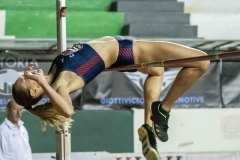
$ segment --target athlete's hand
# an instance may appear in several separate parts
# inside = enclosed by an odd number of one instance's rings
[[[27,72],[29,72],[33,70],[34,65],[33,64],[30,64],[25,68],[24,73],[25,77],[27,74]]]
[[[29,79],[33,80],[37,82],[41,85],[42,83],[46,82],[45,76],[44,75],[44,71],[43,73],[42,69],[38,69],[34,70],[34,68],[33,70],[34,66],[35,65],[31,64],[25,69],[24,74],[24,76]]]

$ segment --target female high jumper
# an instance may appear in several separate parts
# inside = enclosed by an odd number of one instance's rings
[[[72,48],[68,49],[60,54],[55,58],[47,75],[45,75],[41,69],[34,70],[34,65],[29,65],[25,70],[24,75],[19,78],[12,87],[12,93],[14,98],[17,103],[23,106],[32,113],[40,117],[46,123],[56,126],[65,124],[69,124],[74,110],[70,96],[71,93],[82,88],[92,80],[105,69],[134,64],[138,64],[148,62],[179,59],[207,55],[202,51],[182,45],[171,42],[136,39],[132,37],[115,36],[117,37],[105,36],[97,39],[82,43],[75,44]],[[175,64],[170,67],[180,67],[181,69],[178,73],[169,91],[163,100],[159,102],[162,82],[163,80],[164,67],[154,67],[131,70],[129,71],[139,71],[148,75],[144,84],[144,124],[138,130],[139,138],[141,142],[148,145],[143,147],[143,153],[146,159],[150,160],[160,159],[156,147],[155,135],[159,140],[164,142],[168,140],[168,133],[167,135],[168,125],[169,113],[174,105],[176,100],[192,86],[208,69],[210,61],[205,61],[201,61]],[[42,97],[43,95],[47,95],[50,100],[50,103],[34,106]]]

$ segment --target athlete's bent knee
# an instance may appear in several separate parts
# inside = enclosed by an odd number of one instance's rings
[[[204,61],[201,61],[199,65],[199,67],[200,71],[204,73],[205,72],[207,71],[210,65],[210,61],[208,60]]]
[[[204,60],[206,61],[200,61],[196,62],[198,65],[199,72],[200,71],[203,73],[207,71],[210,65],[210,60]],[[205,56],[208,54],[206,52],[200,51],[202,53],[199,53],[203,55],[201,56]]]

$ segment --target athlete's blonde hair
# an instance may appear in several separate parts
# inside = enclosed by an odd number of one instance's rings
[[[50,126],[59,128],[64,125],[67,126],[71,126],[71,122],[74,121],[70,118],[67,118],[60,114],[55,108],[50,105],[52,104],[44,104],[28,110],[34,115],[39,116],[42,122],[43,129],[45,129],[47,125],[51,125]]]

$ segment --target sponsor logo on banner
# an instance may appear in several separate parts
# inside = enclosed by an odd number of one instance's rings
[[[101,105],[109,106],[110,105],[124,105],[128,104],[130,105],[134,105],[138,104],[139,105],[143,105],[144,103],[144,99],[143,97],[131,96],[125,97],[118,96],[114,97],[104,97],[100,98],[100,101],[99,101]],[[169,69],[171,70],[166,70],[164,73],[164,77],[162,85],[162,93],[167,92],[168,90],[171,86],[177,74],[180,70],[181,69]],[[135,72],[131,73],[127,72],[128,73],[122,73],[129,79],[130,79],[133,84],[142,91],[143,91],[144,82],[147,76],[147,75],[140,72]],[[200,95],[191,95],[187,94],[177,99],[176,104],[203,104],[205,103],[205,99],[204,96]]]
[[[3,108],[12,98],[12,86],[15,82],[23,73],[24,68],[28,66],[30,63],[36,65],[34,66],[38,67],[38,63],[37,62],[33,60],[21,59],[17,58],[17,56],[10,53],[11,52],[6,51],[1,53],[0,64],[0,109],[5,109]]]
[[[6,106],[6,105],[12,97],[11,98],[12,92],[12,86],[17,79],[18,79],[19,75],[18,71],[11,69],[3,69],[1,70],[0,71],[0,107],[5,106]]]
[[[119,104],[144,104],[144,98],[142,97],[114,97],[110,98],[106,97],[103,97],[102,99],[101,97],[100,104],[104,105]]]
[[[16,81],[19,76],[19,74],[16,70],[10,69],[3,69],[1,70],[0,71],[0,95],[6,96],[10,96],[11,94],[11,90],[12,84]]]

